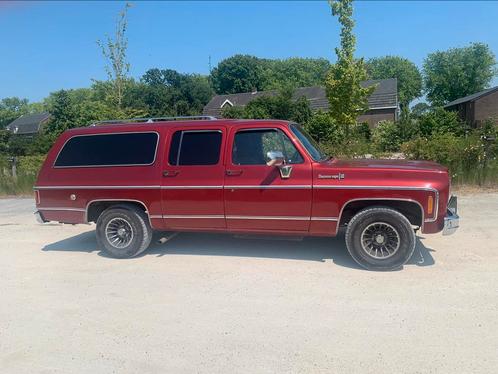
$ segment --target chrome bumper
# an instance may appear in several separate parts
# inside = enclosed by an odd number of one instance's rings
[[[43,223],[48,222],[39,211],[35,211],[34,213],[36,221],[39,223]]]
[[[457,213],[457,200],[456,196],[452,196],[448,202],[448,208],[446,216],[444,218],[444,226],[442,234],[446,236],[446,235],[450,235],[456,232],[459,227],[459,217]]]

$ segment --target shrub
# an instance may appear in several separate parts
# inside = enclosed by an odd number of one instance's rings
[[[371,140],[372,132],[368,124],[369,123],[359,123],[354,127],[353,131],[354,137],[360,139],[367,141]]]
[[[244,118],[244,108],[239,106],[233,106],[235,107],[230,106],[226,106],[222,109],[221,114],[223,118],[233,119]]]
[[[466,124],[461,122],[456,112],[448,111],[440,107],[437,107],[430,111],[421,115],[419,119],[419,131],[421,136],[428,137],[439,134],[450,134],[458,136],[464,135],[467,128]]]
[[[40,169],[46,157],[45,155],[35,155],[33,156],[23,156],[18,158],[18,165],[17,167],[19,174],[30,175],[37,176]]]
[[[461,139],[451,134],[440,134],[430,138],[417,138],[411,141],[404,143],[401,147],[401,149],[408,158],[415,159],[429,160],[438,162],[447,166],[452,166],[454,162],[461,159],[460,152],[463,148],[461,143]]]
[[[403,139],[402,139],[399,126],[395,123],[391,121],[381,121],[373,131],[372,136],[372,140],[376,148],[382,151],[398,151]]]
[[[322,112],[316,112],[305,125],[306,131],[316,140],[320,142],[326,143],[339,144],[344,142],[346,136],[344,127],[336,124],[328,113]]]
[[[464,137],[459,137],[452,134],[437,134],[430,138],[418,138],[403,144],[401,148],[407,157],[411,159],[418,159],[435,161],[447,166],[455,183],[469,183],[482,185],[486,183],[492,184],[498,182],[498,166],[496,148],[492,148],[482,137],[480,131],[475,131]]]

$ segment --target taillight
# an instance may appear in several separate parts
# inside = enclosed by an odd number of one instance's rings
[[[35,190],[35,199],[36,205],[39,205],[40,203],[40,195],[39,190]]]

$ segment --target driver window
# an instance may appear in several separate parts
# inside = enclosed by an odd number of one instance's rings
[[[304,161],[301,155],[286,135],[281,131],[274,129],[266,129],[264,130],[248,130],[236,132],[232,152],[232,159],[234,164],[239,165],[266,165],[269,160],[267,153],[271,151],[277,151],[282,152],[286,164],[298,164]]]

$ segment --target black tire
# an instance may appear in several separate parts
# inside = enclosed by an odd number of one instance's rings
[[[147,215],[144,211],[132,205],[123,204],[110,207],[103,212],[99,217],[97,221],[96,234],[98,247],[106,253],[115,258],[130,258],[138,255],[147,249],[152,239],[152,232]],[[117,244],[112,243],[109,237],[117,239]],[[123,236],[120,237],[118,230],[124,230]]]
[[[354,260],[361,266],[369,270],[386,271],[394,270],[403,266],[411,257],[414,251],[416,242],[415,232],[407,218],[399,212],[393,209],[385,207],[371,207],[363,210],[356,214],[348,224],[345,237],[347,249]]]

